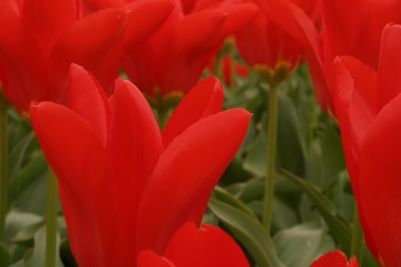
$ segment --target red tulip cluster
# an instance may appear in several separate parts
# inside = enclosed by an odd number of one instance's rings
[[[270,92],[288,77],[305,60],[308,65],[317,100],[322,110],[330,114],[339,125],[347,167],[367,247],[381,267],[401,267],[401,193],[401,163],[401,74],[401,4],[399,0],[336,0],[61,0],[3,0],[0,4],[0,91],[24,119],[31,123],[44,154],[59,181],[59,191],[73,255],[80,267],[136,266],[141,267],[188,267],[215,266],[250,267],[248,258],[234,240],[220,228],[202,223],[212,191],[244,141],[252,115],[242,107],[223,110],[224,88],[215,77],[201,78],[206,68],[216,64],[216,56],[229,36],[236,44],[235,57],[217,56],[222,62],[226,85],[237,86],[232,74],[235,69],[244,79],[256,72],[268,85]],[[357,259],[337,250],[318,258],[310,267],[359,267]],[[246,205],[232,199],[233,205],[259,219]],[[269,245],[270,240],[253,246],[261,258],[268,257],[260,244]],[[117,77],[122,72],[130,81]]]

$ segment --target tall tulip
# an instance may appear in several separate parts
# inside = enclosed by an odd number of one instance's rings
[[[162,256],[158,255],[151,250],[143,251],[138,255],[138,267],[190,267],[219,267],[223,266],[238,267],[248,267],[250,266],[244,254],[232,238],[219,228],[209,225],[202,225],[202,229],[198,229],[193,223],[186,223],[174,234]]]
[[[247,130],[250,114],[241,108],[220,112],[223,100],[222,87],[215,78],[209,78],[198,84],[174,112],[163,133],[159,129],[152,110],[139,90],[129,82],[117,79],[114,93],[109,100],[97,82],[81,67],[71,65],[67,106],[49,102],[33,103],[30,112],[33,126],[43,150],[58,179],[61,198],[71,242],[72,250],[79,266],[135,266],[137,253],[148,248],[161,255],[172,236],[180,226],[189,221],[199,226],[212,189],[240,146]]]
[[[35,100],[40,101],[47,100],[65,103],[67,74],[70,63],[75,62],[83,65],[94,73],[105,88],[110,94],[112,83],[116,77],[119,58],[122,52],[122,34],[126,19],[126,11],[119,9],[110,9],[95,13],[84,18],[77,17],[76,0],[61,1],[35,0],[27,0],[21,1],[11,0],[0,2],[0,79],[3,84],[4,93],[8,99],[23,116],[28,112],[30,101]]]
[[[123,67],[128,77],[146,96],[157,109],[166,110],[175,105],[197,82],[213,56],[218,52],[225,38],[244,26],[248,23],[260,12],[256,5],[232,0],[219,1],[215,0],[206,0],[187,3],[192,7],[189,13],[185,13],[182,6],[186,4],[179,0],[175,0],[175,7],[169,17],[153,36],[140,44],[126,50],[122,62]],[[130,3],[138,2],[133,0],[121,1],[111,0],[107,3],[115,4],[123,2]],[[101,2],[85,0],[84,2]],[[104,8],[98,4],[96,8]]]
[[[114,82],[118,74],[118,69],[126,40],[128,35],[131,44],[135,44],[150,35],[162,21],[159,15],[146,20],[133,20],[131,15],[127,16],[127,10],[120,8],[110,8],[84,16],[79,15],[80,8],[75,0],[56,1],[42,0],[0,1],[0,80],[2,81],[4,93],[8,99],[22,115],[27,115],[31,100],[40,101],[47,100],[62,103],[66,101],[67,76],[69,65],[75,63],[82,65],[93,73],[106,91],[108,95],[112,93]],[[145,15],[148,7],[137,4],[135,12]],[[163,11],[166,18],[172,7],[171,2]],[[131,26],[126,33],[124,29],[127,22]],[[141,27],[133,28],[133,24],[139,25],[140,22]]]
[[[401,7],[401,1],[386,0],[382,1],[364,0],[349,1],[343,0],[338,1],[322,0],[309,1],[316,3],[322,1],[322,26],[321,31],[315,26],[312,19],[301,9],[290,0],[256,0],[266,15],[301,44],[305,52],[318,101],[322,109],[336,114],[333,98],[335,94],[333,82],[333,61],[336,56],[350,55],[361,60],[376,70],[379,51],[379,41],[383,27],[390,22],[401,22],[401,16],[399,11]]]
[[[239,52],[243,59],[261,75],[269,83],[274,85],[285,79],[298,65],[302,57],[301,44],[291,36],[280,28],[274,21],[270,20],[266,14],[260,14],[255,20],[235,34],[237,45]],[[316,4],[312,6],[310,5],[311,1],[292,1],[296,4],[308,14],[317,25],[320,21],[319,13],[320,9],[320,5]]]
[[[382,266],[401,266],[401,258],[399,252],[401,248],[401,237],[399,229],[401,218],[399,211],[401,207],[401,198],[399,192],[401,187],[399,158],[401,149],[399,120],[401,119],[401,92],[399,71],[401,64],[401,54],[399,48],[401,44],[401,25],[390,25],[386,26],[383,32],[377,72],[367,64],[352,57],[342,57],[335,62],[335,80],[336,88],[335,101],[347,164],[367,244],[371,252]]]

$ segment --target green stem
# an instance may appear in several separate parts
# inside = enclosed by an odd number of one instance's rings
[[[358,259],[360,266],[362,266],[361,264],[363,251],[364,237],[363,229],[362,229],[359,218],[357,205],[355,204],[354,214],[353,229],[352,239],[351,248],[351,256],[353,255]]]
[[[8,125],[8,117],[7,113],[8,109],[7,106],[0,103],[0,242],[4,236],[5,222],[6,216],[8,209],[8,135],[7,131]]]
[[[47,202],[46,233],[46,254],[45,267],[53,267],[56,265],[57,245],[57,234],[58,228],[57,224],[58,200],[58,193],[57,178],[52,170],[49,165],[48,176],[48,190],[47,194],[48,194]]]
[[[158,123],[161,130],[164,130],[169,119],[170,115],[169,110],[158,110]]]
[[[275,165],[276,163],[276,149],[277,131],[278,109],[277,86],[271,86],[269,92],[268,115],[268,126],[267,149],[266,179],[265,184],[265,191],[263,207],[264,211],[263,216],[263,224],[269,233],[270,232],[272,219],[272,212],[274,196]]]

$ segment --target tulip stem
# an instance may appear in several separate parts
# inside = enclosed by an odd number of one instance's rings
[[[6,216],[8,209],[8,129],[7,131],[8,125],[8,108],[6,104],[0,103],[0,241],[4,238],[5,222]]]
[[[169,110],[158,110],[158,123],[161,130],[164,130],[166,126],[170,116]]]
[[[58,228],[57,224],[58,200],[58,193],[57,178],[52,170],[49,165],[48,174],[48,189],[47,208],[46,227],[47,225],[46,232],[46,258],[45,267],[53,267],[56,265],[57,245],[57,234]]]
[[[351,247],[351,256],[354,256],[353,255],[357,258],[360,265],[361,266],[363,250],[364,236],[364,235],[360,222],[357,205],[355,205],[354,215],[353,228],[352,240]]]
[[[268,125],[267,148],[267,153],[266,176],[263,209],[264,210],[263,217],[263,224],[268,232],[270,232],[272,219],[272,214],[274,195],[275,168],[276,160],[276,150],[278,111],[278,100],[277,93],[278,89],[277,86],[271,86],[269,91],[268,112]]]

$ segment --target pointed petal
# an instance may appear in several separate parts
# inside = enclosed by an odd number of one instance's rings
[[[224,92],[221,83],[214,77],[208,77],[200,82],[193,88],[190,91],[183,99],[172,114],[163,133],[163,139],[164,147],[167,147],[173,139],[181,134],[188,127],[201,119],[213,114],[219,113],[222,109],[224,98]]]
[[[31,33],[44,50],[47,57],[49,56],[54,45],[58,40],[77,19],[76,1],[72,0],[59,1],[47,0],[25,0],[23,4],[21,16],[26,26],[30,29]]]
[[[401,178],[400,180],[401,166],[399,160],[401,157],[401,128],[399,123],[401,119],[401,113],[400,109],[401,101],[401,95],[399,95],[386,105],[377,116],[366,134],[361,151],[360,174],[360,206],[365,214],[365,218],[378,250],[376,257],[381,256],[387,266],[401,266],[401,259],[398,252],[401,251],[401,234],[399,225],[401,225],[401,195],[399,191],[401,187]]]
[[[125,32],[125,47],[129,49],[131,46],[136,44],[144,40],[150,36],[160,27],[170,14],[174,7],[174,2],[165,0],[153,0],[151,1],[135,1],[128,5],[127,8],[130,12],[128,14],[127,26]]]
[[[348,265],[348,261],[346,255],[342,252],[338,250],[335,251],[326,253],[326,254],[322,256],[311,265],[311,267],[358,267],[359,265],[356,259],[352,258]]]
[[[219,10],[207,10],[188,15],[174,25],[169,35],[161,41],[160,46],[167,49],[160,57],[160,61],[156,66],[155,75],[162,95],[177,91],[186,93],[194,86],[199,79],[203,70],[207,65],[223,43],[226,17],[225,13]]]
[[[155,169],[147,182],[138,212],[137,239],[138,244],[137,251],[145,249],[151,249],[158,253],[162,252],[171,236],[183,223],[190,221],[199,224],[205,210],[209,196],[220,177],[240,146],[246,134],[251,115],[243,109],[234,109],[209,116],[189,127],[179,136],[174,139],[160,157]]]
[[[111,104],[112,108],[112,116],[109,136],[108,149],[110,157],[112,161],[116,182],[118,186],[118,192],[120,204],[118,208],[119,210],[119,220],[118,224],[121,229],[135,229],[138,205],[145,184],[162,151],[163,147],[159,128],[154,116],[153,112],[144,97],[134,85],[129,82],[120,79],[116,81],[115,92],[112,98]],[[121,258],[126,260],[124,266],[133,266],[137,256],[133,252],[134,247],[135,234],[124,234],[119,242],[125,245],[119,245]]]
[[[175,265],[165,258],[156,254],[156,253],[150,250],[146,250],[141,252],[138,256],[137,265],[137,267],[175,267]]]
[[[47,76],[44,58],[41,50],[36,42],[25,27],[22,22],[14,7],[2,2],[0,5],[0,52],[0,78],[2,82],[4,92],[7,98],[20,113],[28,112],[31,100],[42,101],[46,99],[47,85]]]
[[[170,241],[164,255],[168,259],[172,261],[177,266],[181,266],[202,267],[206,266],[211,267],[225,266],[236,267],[243,267],[250,266],[243,252],[233,239],[220,228],[208,225],[203,225],[202,229],[198,229],[193,223],[186,223],[176,232]]]
[[[116,193],[111,177],[110,165],[104,149],[87,123],[75,113],[64,106],[48,102],[43,102],[31,107],[30,113],[34,130],[48,161],[58,178],[61,198],[71,242],[72,251],[80,266],[110,266],[111,262],[107,260],[108,255],[114,255],[108,248],[114,241]]]
[[[75,64],[71,64],[69,74],[68,103],[69,108],[70,108],[77,113],[88,122],[99,138],[104,148],[106,148],[107,142],[107,134],[111,113],[109,104],[106,96],[103,90],[96,80],[85,70],[82,67]]]
[[[120,61],[123,49],[123,30],[125,26],[126,18],[126,10],[122,9],[107,9],[91,14],[76,22],[62,38],[57,44],[52,54],[51,61],[51,68],[54,79],[55,86],[60,87],[66,80],[66,74],[71,63],[75,63],[82,66],[96,77],[108,95],[112,93],[115,78],[117,78],[119,61]]]
[[[377,90],[378,94],[377,103],[378,110],[379,110],[400,93],[401,89],[400,85],[401,83],[401,76],[399,72],[401,68],[401,50],[399,49],[401,45],[401,25],[394,25],[390,24],[384,28],[382,37],[380,58],[378,70],[378,84],[379,88]]]

